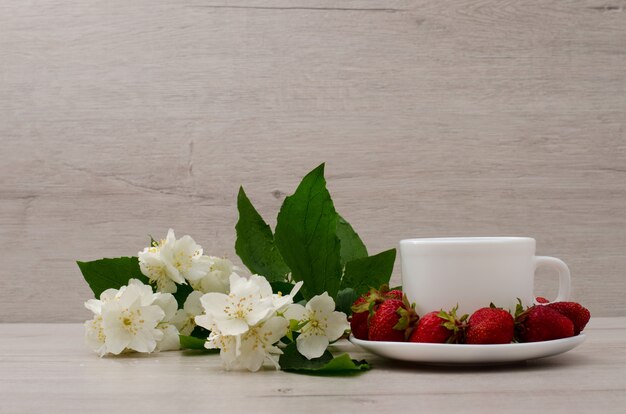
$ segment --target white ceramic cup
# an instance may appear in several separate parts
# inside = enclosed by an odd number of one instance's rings
[[[535,239],[520,237],[461,237],[459,238],[433,238],[400,240],[403,290],[410,302],[415,303],[417,312],[421,316],[429,312],[442,309],[449,310],[458,304],[458,316],[469,313],[493,303],[497,306],[514,311],[518,297],[525,307],[535,303],[534,280],[536,268],[545,267],[556,270],[559,276],[559,289],[556,301],[568,300],[570,293],[570,273],[566,264],[555,257],[535,256]]]

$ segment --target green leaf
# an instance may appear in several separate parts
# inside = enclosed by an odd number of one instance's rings
[[[339,216],[338,217],[336,232],[340,242],[340,255],[341,263],[344,264],[352,260],[369,256],[367,250],[363,242],[348,222],[343,217]]]
[[[372,367],[364,360],[355,360],[351,359],[347,352],[336,357],[323,367],[317,371],[324,371],[329,372],[336,371],[363,371],[368,370]]]
[[[326,291],[332,298],[336,297],[339,288],[342,271],[340,260],[340,243],[336,233],[338,217],[324,179],[324,164],[321,164],[303,178],[295,193],[285,199],[278,215],[275,236],[275,241],[285,262],[291,268],[293,280],[305,282],[302,290],[305,298],[309,299]]]
[[[353,288],[358,296],[368,291],[372,287],[377,288],[383,284],[388,283],[392,273],[396,255],[396,249],[391,249],[372,256],[353,260],[347,263],[345,267],[344,276],[341,285],[342,289],[349,288]]]
[[[181,348],[183,349],[202,350],[208,353],[219,353],[219,349],[208,349],[204,347],[206,339],[198,338],[191,336],[179,335],[179,339]]]
[[[287,371],[307,374],[328,375],[344,375],[359,372],[370,369],[369,363],[363,361],[352,360],[347,353],[334,357],[327,349],[321,357],[309,360],[298,352],[296,343],[292,343],[285,348],[279,360],[279,364],[283,370]]]
[[[245,193],[243,187],[240,188],[237,200],[237,205],[239,213],[239,219],[236,225],[236,229],[237,237],[235,246],[236,252],[246,266],[254,273],[265,276],[270,281],[281,281],[285,280],[289,270],[275,244],[273,235],[270,226],[266,224]]]
[[[352,314],[351,306],[352,306],[359,296],[354,289],[350,288],[346,288],[339,291],[337,296],[336,303],[336,310],[344,313],[348,316]]]
[[[99,298],[101,293],[110,288],[118,289],[123,286],[128,284],[128,281],[133,278],[138,279],[147,285],[150,281],[141,273],[137,257],[119,257],[121,258],[104,259],[87,262],[76,261],[82,273],[84,278],[89,285],[96,298]]]

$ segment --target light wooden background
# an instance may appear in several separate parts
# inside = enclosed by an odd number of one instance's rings
[[[460,235],[528,235],[538,239],[538,254],[559,256],[572,267],[574,298],[588,305],[595,316],[626,315],[626,17],[624,1],[600,0],[544,1],[260,0],[256,1],[204,0],[76,0],[5,0],[0,5],[0,322],[81,321],[89,315],[81,305],[91,294],[73,261],[136,254],[148,242],[148,233],[160,238],[172,226],[180,236],[189,232],[210,254],[234,256],[235,195],[241,183],[264,216],[273,223],[282,198],[293,190],[301,176],[321,162],[327,161],[327,180],[337,208],[358,230],[373,253],[395,246],[400,238]],[[537,276],[537,291],[554,295],[556,282],[546,273]]]

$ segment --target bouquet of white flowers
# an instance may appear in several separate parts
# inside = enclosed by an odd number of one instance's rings
[[[257,372],[265,363],[286,371],[343,373],[370,369],[366,361],[354,361],[346,354],[333,356],[327,347],[349,331],[347,315],[357,297],[371,287],[388,283],[395,259],[395,248],[370,257],[357,232],[336,211],[326,186],[323,163],[305,176],[293,195],[286,198],[279,212],[275,232],[264,222],[241,187],[238,197],[239,220],[237,224],[236,252],[251,274],[236,266],[228,259],[205,255],[202,248],[188,234],[177,240],[172,228],[161,241],[152,240],[137,256],[77,263],[96,297],[84,303],[95,317],[85,322],[87,344],[101,356],[131,352],[156,352],[183,348],[219,351],[226,369],[242,368]]]

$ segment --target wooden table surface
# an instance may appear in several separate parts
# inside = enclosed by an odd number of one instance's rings
[[[337,349],[348,351],[356,358],[366,358],[373,366],[373,370],[351,377],[325,377],[298,375],[269,369],[255,373],[222,371],[219,356],[187,352],[167,352],[151,355],[99,358],[83,345],[83,327],[79,324],[1,324],[0,333],[0,413],[55,412],[111,412],[115,413],[138,412],[306,412],[323,413],[357,409],[359,413],[409,410],[420,413],[435,412],[624,412],[626,405],[626,317],[615,318],[594,318],[586,329],[587,341],[567,354],[512,365],[471,368],[425,366],[385,360],[364,352],[347,342],[338,343]]]

